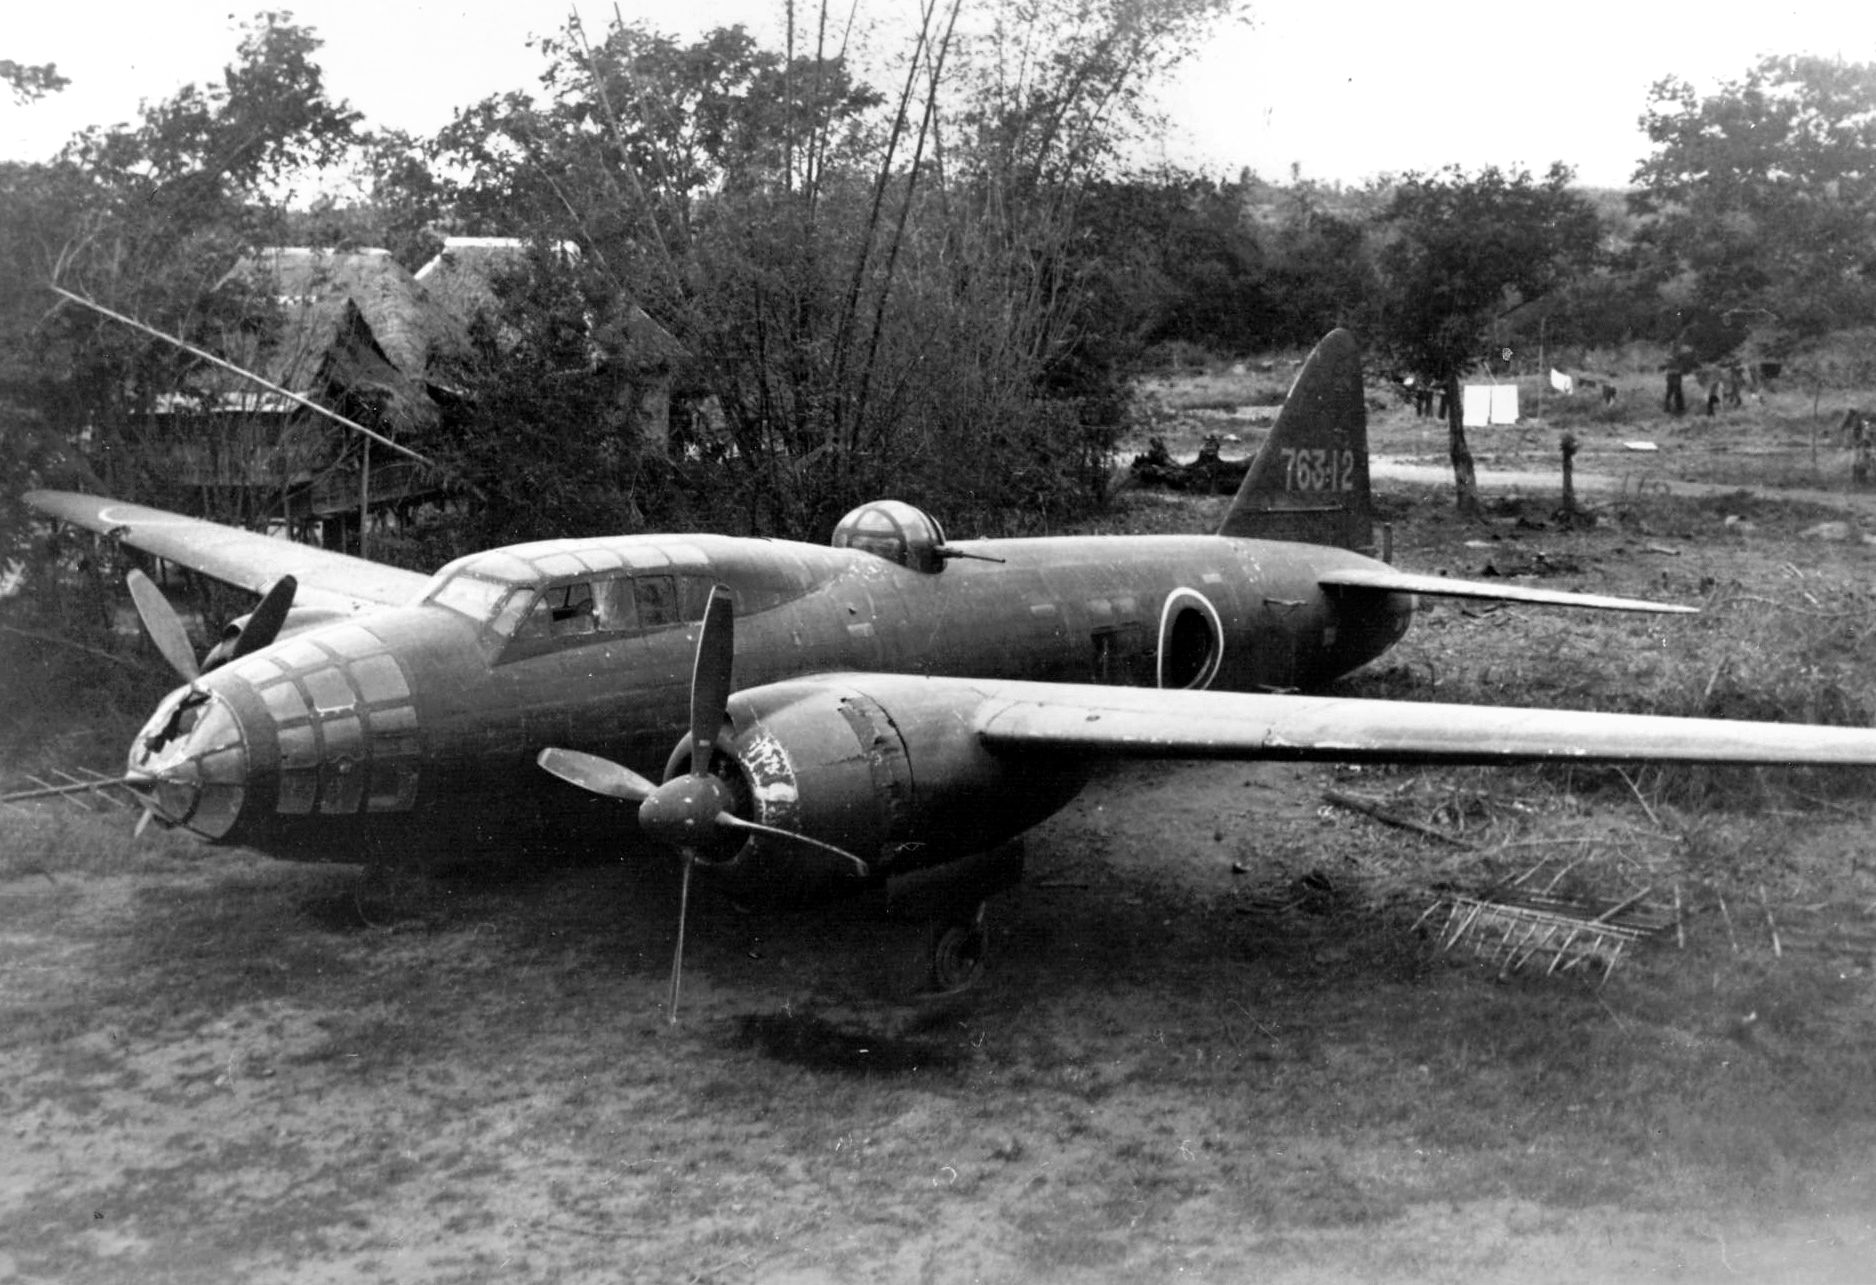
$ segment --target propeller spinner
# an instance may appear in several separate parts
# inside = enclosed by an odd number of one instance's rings
[[[710,770],[718,736],[728,717],[734,649],[733,608],[728,590],[720,584],[713,589],[700,628],[693,667],[689,732],[690,770],[658,785],[624,766],[595,755],[553,747],[543,749],[536,760],[550,774],[596,794],[639,804],[638,821],[643,833],[678,850],[684,863],[668,1019],[676,1023],[691,872],[723,830],[765,835],[829,852],[851,863],[862,878],[871,873],[868,864],[857,855],[807,836],[752,821],[734,814],[735,799],[727,783]]]

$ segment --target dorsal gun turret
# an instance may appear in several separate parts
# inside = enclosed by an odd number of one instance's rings
[[[907,568],[927,574],[940,572],[950,551],[946,548],[944,532],[937,520],[919,508],[903,501],[887,499],[870,502],[851,511],[836,525],[830,543],[835,548],[862,551]]]

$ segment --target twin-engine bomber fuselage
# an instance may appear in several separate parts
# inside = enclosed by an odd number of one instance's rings
[[[947,541],[932,517],[897,500],[864,505],[838,524],[830,546],[709,535],[617,537],[532,543],[463,557],[430,577],[138,505],[71,493],[29,492],[33,508],[263,596],[252,614],[231,622],[202,664],[177,615],[146,576],[132,573],[131,591],[159,649],[185,679],[134,740],[124,780],[153,818],[208,838],[312,860],[391,862],[444,850],[465,855],[513,852],[532,812],[553,824],[582,820],[642,831],[738,884],[745,895],[793,899],[856,886],[950,883],[952,941],[982,942],[974,906],[999,884],[1002,845],[1071,799],[1101,756],[1486,763],[1528,760],[1876,764],[1876,731],[1299,695],[1375,658],[1402,636],[1421,594],[1654,613],[1687,609],[1508,582],[1475,583],[1400,571],[1373,557],[1364,393],[1355,341],[1338,330],[1310,355],[1215,535]],[[934,944],[934,977],[956,976],[975,954]]]
[[[211,671],[167,700],[132,747],[131,768],[155,780],[161,815],[212,839],[352,861],[365,835],[409,843],[411,827],[378,824],[404,813],[427,833],[528,800],[573,808],[575,797],[531,766],[543,745],[601,754],[655,776],[663,771],[686,717],[698,623],[713,585],[726,585],[737,616],[736,688],[826,672],[882,673],[1237,691],[1311,687],[1365,663],[1401,637],[1411,616],[1410,595],[1323,588],[1324,560],[1352,569],[1375,564],[1358,554],[1273,541],[1208,536],[984,541],[948,547],[922,571],[879,551],[702,535],[545,542],[469,556],[438,572],[415,604],[314,628]],[[853,756],[865,757],[892,711],[870,718],[849,699]],[[921,516],[898,505],[893,510],[908,528]]]

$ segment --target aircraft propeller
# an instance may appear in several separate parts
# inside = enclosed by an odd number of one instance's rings
[[[858,856],[811,837],[744,819],[732,811],[736,801],[728,783],[710,770],[719,735],[728,717],[734,647],[733,608],[728,590],[719,584],[713,590],[700,627],[693,668],[689,733],[690,770],[658,785],[619,763],[591,754],[549,746],[536,757],[540,767],[561,779],[596,794],[639,804],[638,823],[645,834],[678,850],[684,863],[668,1016],[673,1025],[677,1019],[689,891],[693,866],[707,861],[701,854],[723,830],[765,835],[817,848],[852,862],[861,878],[871,873],[867,863]]]
[[[296,578],[284,575],[269,588],[259,605],[238,626],[236,634],[217,643],[198,664],[180,616],[159,588],[140,570],[132,568],[127,577],[130,591],[141,621],[161,654],[185,681],[193,684],[203,673],[268,645],[276,639],[292,606],[297,587]]]
[[[147,632],[163,657],[187,682],[193,683],[202,673],[180,617],[158,587],[140,569],[132,569],[127,576],[128,586],[137,611]]]

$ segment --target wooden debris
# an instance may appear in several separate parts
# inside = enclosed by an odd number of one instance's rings
[[[1501,977],[1537,961],[1544,963],[1544,975],[1600,966],[1605,982],[1628,945],[1663,931],[1674,919],[1673,914],[1643,904],[1649,888],[1605,907],[1571,898],[1524,891],[1508,886],[1477,897],[1458,893],[1434,902],[1415,924],[1416,928],[1445,911],[1438,937],[1443,950],[1469,945],[1475,955],[1497,964]]]
[[[1408,830],[1449,845],[1470,850],[1474,845],[1462,839],[1388,809],[1377,801],[1329,788],[1322,796],[1329,804],[1354,810],[1389,825]]]

